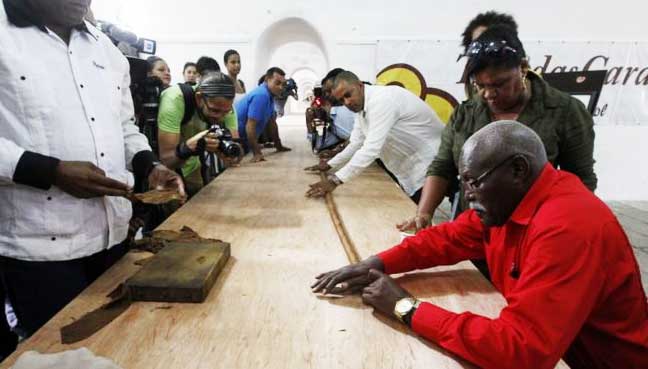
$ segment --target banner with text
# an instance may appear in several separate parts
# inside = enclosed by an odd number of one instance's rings
[[[524,44],[532,69],[540,73],[550,73],[575,71],[608,70],[594,116],[595,125],[648,125],[648,43],[588,42],[528,42]],[[385,41],[381,40],[377,42],[376,65],[380,70],[377,75],[377,83],[382,84],[388,83],[402,85],[418,95],[435,109],[442,119],[447,120],[457,102],[465,99],[464,85],[461,81],[466,59],[460,57],[462,49],[457,46],[458,41]]]

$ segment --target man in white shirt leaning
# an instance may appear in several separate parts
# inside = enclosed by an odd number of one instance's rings
[[[336,76],[332,92],[334,98],[341,102],[350,110],[357,113],[349,144],[345,149],[327,162],[322,161],[311,169],[326,172],[335,167],[342,167],[333,174],[329,174],[326,179],[311,185],[306,195],[310,197],[321,197],[360,173],[377,159],[381,159],[387,170],[396,177],[401,187],[414,202],[418,202],[425,178],[426,168],[435,157],[444,125],[429,105],[406,89],[398,86],[376,86],[364,85],[353,72],[345,71]]]
[[[125,197],[132,188],[134,174],[138,180],[148,180],[149,187],[174,188],[184,195],[184,188],[178,175],[157,162],[146,139],[134,123],[128,62],[108,38],[83,19],[89,8],[91,0],[3,0],[0,6],[0,146],[0,290],[0,305],[8,297],[16,314],[20,331],[27,337],[33,333],[127,251],[122,242],[126,237],[132,210],[130,202]]]

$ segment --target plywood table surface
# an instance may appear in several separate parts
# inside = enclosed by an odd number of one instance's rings
[[[19,348],[1,367],[6,368],[24,351],[56,352],[85,346],[98,355],[108,357],[124,368],[323,368],[473,368],[470,364],[419,338],[393,320],[376,314],[356,296],[344,298],[322,298],[311,293],[309,288],[316,274],[347,264],[347,260],[323,200],[306,199],[304,195],[308,184],[319,180],[316,175],[305,173],[302,168],[315,163],[304,136],[303,126],[281,126],[284,142],[294,148],[293,152],[277,154],[266,151],[267,162],[250,164],[228,170],[166,221],[160,228],[176,230],[187,224],[204,237],[220,239],[231,244],[231,257],[205,302],[200,304],[158,303],[136,302],[121,316],[90,338],[73,345],[61,345],[59,328],[107,301],[105,295],[140,268],[133,263],[147,254],[130,253],[94,283]],[[414,213],[415,206],[380,168],[372,167],[358,178],[334,191],[335,202],[360,256],[364,258],[397,243],[401,238],[393,225]],[[452,267],[436,268],[399,277],[402,284],[416,296],[456,312],[468,310],[495,318],[506,302],[470,263],[462,263]]]

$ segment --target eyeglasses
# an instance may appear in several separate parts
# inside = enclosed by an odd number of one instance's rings
[[[475,57],[483,54],[490,55],[503,54],[507,52],[515,54],[518,52],[514,47],[508,46],[506,40],[501,40],[499,41],[494,41],[486,43],[479,41],[475,41],[470,44],[467,49],[465,55],[469,57]]]
[[[520,156],[520,154],[513,154],[497,164],[491,168],[487,170],[477,177],[477,178],[469,180],[464,180],[463,183],[466,188],[471,191],[474,191],[481,186],[481,185],[487,178],[490,175],[494,172],[499,168],[510,162],[514,159]]]
[[[218,115],[230,113],[228,112],[232,110],[231,108],[227,110],[223,109],[219,107],[211,107],[208,102],[208,98],[205,96],[203,96],[203,100],[205,109],[208,112],[213,115]]]

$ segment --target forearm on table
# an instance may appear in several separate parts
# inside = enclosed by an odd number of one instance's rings
[[[254,155],[260,155],[261,151],[258,145],[257,141],[256,130],[256,126],[257,122],[252,119],[248,119],[246,125],[246,132],[248,144],[250,149]]]
[[[449,185],[449,181],[443,177],[437,176],[427,176],[425,182],[422,192],[417,211],[417,214],[426,214],[433,215],[437,208],[443,200],[447,192]]]
[[[278,130],[278,126],[276,120],[277,119],[272,119],[269,123],[269,128],[271,138],[277,147],[281,146],[281,141]]]

